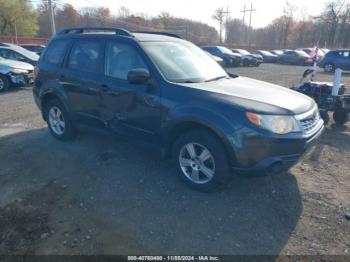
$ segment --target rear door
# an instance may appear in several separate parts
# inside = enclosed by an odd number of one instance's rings
[[[151,73],[151,78],[149,82],[144,84],[130,84],[127,80],[127,75],[130,70],[143,68],[151,71],[149,66],[145,60],[145,56],[142,51],[141,48],[127,41],[110,40],[106,42],[105,53],[105,73],[101,95],[100,117],[103,122],[107,122],[119,133],[137,138],[145,139],[152,143],[157,141],[157,133],[160,128],[160,89],[155,83]]]
[[[66,59],[65,63],[65,67],[59,77],[60,84],[63,86],[66,92],[70,108],[76,120],[89,124],[99,124],[99,94],[101,85],[102,65],[102,60],[103,42],[99,39],[74,39],[69,55]]]

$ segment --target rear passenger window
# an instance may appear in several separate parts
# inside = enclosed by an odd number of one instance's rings
[[[50,64],[57,65],[61,64],[63,60],[67,46],[68,46],[69,40],[65,40],[61,39],[63,40],[55,40],[51,42],[45,54],[44,60],[45,62]]]
[[[69,57],[68,66],[69,68],[87,72],[98,72],[98,64],[99,58],[101,51],[101,46],[100,42],[91,40],[83,40],[81,41],[77,41],[74,45],[72,49]]]
[[[135,69],[143,68],[147,68],[142,58],[132,46],[115,42],[107,42],[105,61],[105,75],[113,77],[120,79],[127,80],[127,75],[130,70]]]

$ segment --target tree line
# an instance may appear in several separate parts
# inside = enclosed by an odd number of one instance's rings
[[[218,33],[215,28],[207,24],[187,19],[174,17],[166,12],[162,12],[156,17],[150,17],[145,14],[132,14],[128,8],[122,6],[117,10],[117,14],[113,14],[109,8],[103,7],[87,7],[79,9],[74,8],[71,4],[66,4],[62,5],[54,1],[53,4],[56,29],[57,32],[64,28],[73,27],[89,26],[114,27],[121,27],[131,31],[165,31],[177,34],[189,40],[199,44],[218,40]],[[0,35],[4,35],[33,36],[49,38],[51,35],[49,6],[47,1],[43,0],[35,10],[30,1],[22,0],[0,0]]]
[[[229,45],[252,45],[260,48],[271,49],[277,48],[279,49],[286,48],[309,47],[317,44],[322,47],[333,48],[350,47],[350,0],[334,0],[327,3],[324,7],[323,11],[318,16],[310,16],[302,13],[299,19],[296,18],[296,12],[300,10],[288,2],[285,5],[282,15],[274,20],[268,25],[262,28],[254,29],[250,28],[239,19],[229,19],[225,24],[226,34],[225,43]]]
[[[109,8],[103,7],[89,7],[78,9],[69,4],[64,4],[54,1],[54,13],[57,31],[68,27],[91,26],[101,26],[122,27],[132,31],[144,31],[148,30],[172,32],[198,44],[215,44],[220,42],[229,46],[242,45],[268,49],[281,48],[310,47],[317,43],[324,48],[350,47],[350,0],[330,0],[324,7],[322,12],[317,16],[309,16],[305,13],[297,19],[298,8],[286,1],[282,15],[263,28],[251,28],[238,19],[226,18],[224,8],[218,8],[213,14],[212,19],[218,22],[219,30],[205,23],[175,17],[166,12],[161,13],[155,17],[151,17],[145,14],[133,14],[127,7],[120,7],[113,15]],[[0,0],[0,35],[36,36],[48,38],[52,35],[49,20],[49,7],[47,1],[43,0],[35,9],[30,0]]]

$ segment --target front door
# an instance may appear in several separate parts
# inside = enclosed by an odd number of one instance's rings
[[[105,53],[105,63],[104,67],[105,75],[101,92],[101,97],[100,118],[118,132],[122,134],[136,138],[146,139],[147,141],[152,143],[157,142],[157,134],[160,128],[160,89],[156,84],[152,84],[152,74],[150,81],[144,84],[130,84],[127,80],[127,75],[130,70],[140,68],[149,69],[144,59],[140,48],[127,42],[121,42],[112,40],[106,42]]]

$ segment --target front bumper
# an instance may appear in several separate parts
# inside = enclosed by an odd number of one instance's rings
[[[233,169],[236,173],[243,174],[248,174],[267,175],[281,173],[289,169],[308,151],[321,135],[324,131],[325,128],[323,123],[314,133],[308,136],[299,137],[277,138],[263,136],[258,133],[251,130],[245,130],[242,135],[242,148],[235,148],[236,164]]]
[[[13,85],[18,86],[24,86],[29,84],[33,84],[34,80],[33,73],[31,72],[24,74],[9,74],[10,79]]]

